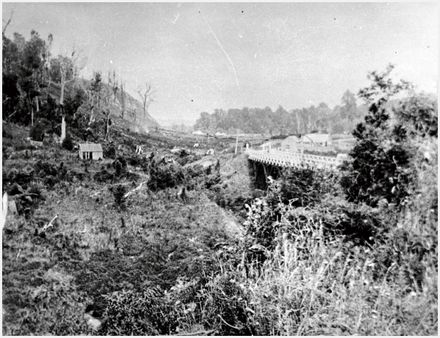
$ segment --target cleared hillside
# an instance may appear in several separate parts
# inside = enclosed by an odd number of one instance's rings
[[[105,83],[102,83],[102,92],[101,94],[103,98],[107,98],[107,105],[110,111],[110,115],[112,119],[123,127],[129,128],[133,131],[138,131],[149,130],[159,126],[159,124],[151,115],[147,113],[144,116],[142,104],[136,99],[126,92],[124,93],[125,105],[125,113],[122,119],[122,110],[123,104],[122,95],[119,90],[116,95],[113,95],[112,91],[109,85]],[[79,79],[74,82],[67,85],[66,88],[65,96],[73,95],[75,88],[81,88],[85,93],[90,86],[91,81],[83,79]],[[49,89],[50,95],[57,101],[59,101],[61,93],[61,88],[59,84],[51,82]]]

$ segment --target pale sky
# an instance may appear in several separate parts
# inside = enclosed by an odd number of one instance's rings
[[[345,89],[356,92],[368,83],[366,76],[368,71],[385,69],[388,63],[396,64],[395,77],[411,81],[421,90],[437,93],[438,69],[438,6],[433,3],[183,3],[2,3],[3,21],[14,11],[13,18],[6,35],[18,32],[29,38],[31,29],[36,29],[44,39],[51,32],[54,37],[53,53],[68,52],[74,45],[88,61],[81,75],[89,79],[93,71],[102,71],[105,79],[108,70],[115,70],[122,76],[130,93],[136,97],[136,88],[148,81],[156,90],[156,101],[150,106],[150,113],[159,123],[174,122],[194,123],[202,111],[211,113],[215,108],[270,107],[275,110],[280,105],[289,110],[326,102],[332,107],[339,102]]]

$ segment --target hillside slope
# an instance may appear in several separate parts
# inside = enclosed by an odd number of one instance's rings
[[[109,85],[105,83],[102,83],[102,97],[108,97],[108,108],[109,106],[111,116],[114,122],[122,127],[135,131],[149,130],[159,126],[159,124],[148,112],[144,117],[142,104],[128,93],[124,93],[126,110],[123,119],[121,115],[122,109],[122,94],[119,92],[114,96]],[[65,96],[67,96],[73,92],[74,88],[78,87],[86,91],[90,85],[90,81],[85,79],[79,79],[73,83],[67,85],[66,88]],[[56,83],[52,83],[49,89],[50,95],[58,101],[61,93],[60,85]]]
[[[126,165],[125,170],[117,175],[113,159],[92,162],[78,161],[77,151],[70,152],[55,144],[47,144],[38,149],[25,142],[30,128],[8,123],[3,126],[3,189],[16,204],[18,213],[8,215],[3,235],[3,286],[5,290],[3,335],[44,334],[68,335],[97,333],[87,325],[87,314],[93,306],[93,315],[98,317],[99,310],[111,308],[110,298],[119,294],[167,290],[183,299],[179,292],[183,282],[196,280],[205,283],[209,275],[218,272],[217,258],[219,247],[234,242],[240,231],[232,214],[226,212],[208,198],[205,186],[214,176],[205,174],[202,167],[187,171],[179,164],[195,160],[201,157],[194,154],[173,154],[169,149],[181,144],[152,133],[143,135],[115,128],[112,133],[112,139],[121,146],[117,153]],[[176,324],[155,329],[156,324],[145,321],[141,331],[134,325],[125,329],[113,320],[120,320],[110,314],[98,334],[113,334],[122,327],[121,333],[170,333],[176,330]],[[165,182],[174,181],[184,173],[186,185],[194,187],[187,191],[185,199],[177,195],[180,185],[153,190],[148,189],[151,178]],[[117,201],[117,188],[130,191],[139,186],[143,187],[130,194],[120,205]],[[142,144],[146,154],[153,153],[155,159],[135,156],[134,149],[136,144]],[[53,226],[44,228],[56,214]]]

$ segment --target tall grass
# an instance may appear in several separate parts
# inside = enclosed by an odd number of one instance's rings
[[[437,146],[432,141],[421,143],[414,157],[414,173],[416,177],[405,205],[401,210],[384,202],[375,208],[344,201],[338,194],[338,190],[325,191],[314,199],[314,203],[301,207],[292,203],[284,204],[277,194],[281,183],[275,181],[266,196],[255,200],[249,208],[245,228],[247,232],[240,243],[224,243],[218,246],[214,255],[209,258],[211,269],[202,269],[196,274],[183,276],[159,299],[161,319],[168,326],[157,330],[161,334],[275,335],[436,335],[438,330],[437,249],[437,189],[435,184],[437,175]],[[151,320],[143,314],[142,305],[133,318]],[[207,264],[207,257],[200,256],[194,265]],[[371,240],[358,240],[373,228]],[[125,304],[126,300],[124,296],[118,303]],[[265,245],[268,238],[272,245]]]
[[[260,270],[255,269],[250,273],[251,278],[246,278],[242,270],[238,270],[248,291],[249,305],[254,311],[254,323],[259,325],[259,334],[296,335],[418,335],[436,334],[437,330],[437,278],[436,267],[432,264],[428,264],[423,275],[423,286],[419,289],[414,285],[408,289],[405,266],[399,266],[396,261],[380,279],[375,276],[375,265],[379,263],[373,248],[356,246],[347,251],[347,245],[340,237],[324,243],[321,229],[311,225],[311,229],[306,236],[300,234],[291,239],[284,237],[277,246],[271,258],[265,262]],[[389,279],[391,271],[396,278]],[[307,247],[307,253],[302,249]]]
[[[414,172],[416,177],[410,196],[401,212],[385,205],[371,210],[385,221],[373,242],[360,245],[339,234],[329,235],[323,221],[327,219],[324,210],[328,203],[325,199],[313,209],[284,206],[276,226],[279,230],[275,241],[276,245],[270,256],[262,266],[247,268],[242,264],[235,269],[239,285],[243,285],[246,293],[248,305],[252,310],[251,321],[254,326],[254,333],[265,335],[434,335],[438,333],[437,246],[437,138],[419,140],[413,159]],[[254,212],[264,214],[268,211],[253,208],[252,219],[258,219]],[[363,206],[352,206],[364,214]]]

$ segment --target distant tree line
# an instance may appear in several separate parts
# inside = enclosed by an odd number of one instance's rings
[[[229,132],[233,133],[239,131],[246,133],[268,134],[273,136],[277,135],[300,134],[308,133],[316,131],[338,133],[351,132],[357,124],[362,121],[368,110],[367,105],[363,104],[358,106],[356,102],[356,96],[348,90],[343,95],[341,99],[341,104],[336,106],[332,109],[325,103],[321,103],[317,106],[313,105],[307,108],[287,110],[280,105],[274,112],[270,107],[262,108],[251,108],[245,107],[241,109],[230,109],[226,111],[222,109],[217,109],[211,114],[203,111],[195,124],[194,129],[209,132]]]

